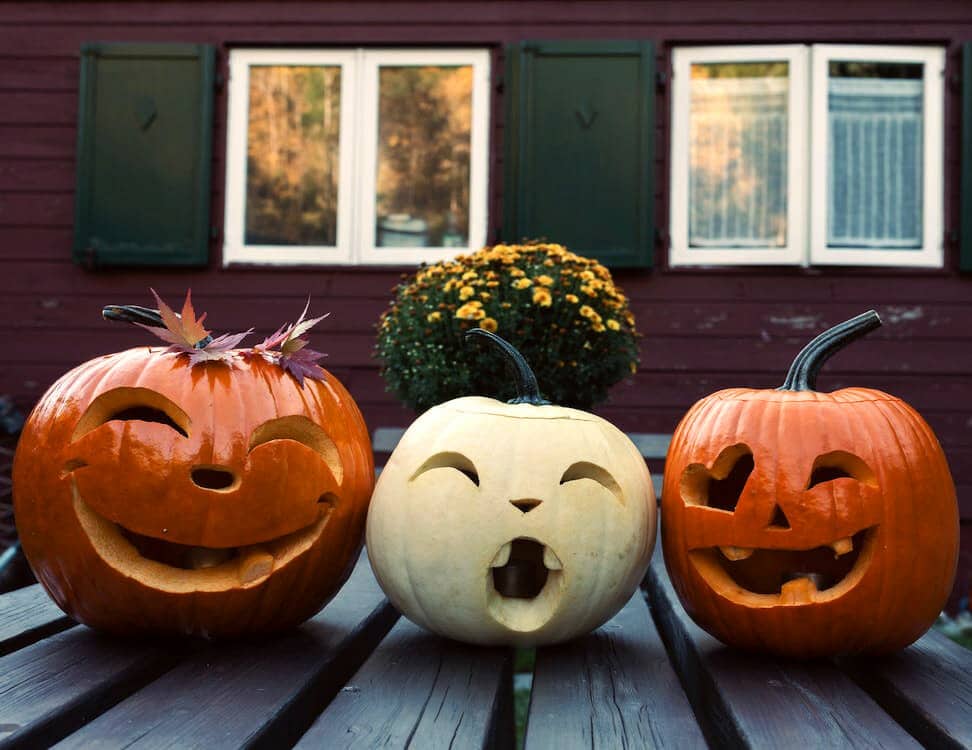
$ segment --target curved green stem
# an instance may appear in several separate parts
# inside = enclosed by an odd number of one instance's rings
[[[136,324],[154,328],[165,328],[165,324],[158,310],[135,305],[106,305],[101,312],[106,320]],[[194,345],[196,349],[202,349],[213,340],[213,336],[206,336]]]
[[[800,351],[791,364],[784,382],[777,390],[796,391],[816,391],[816,378],[821,368],[830,357],[854,341],[881,326],[882,322],[876,311],[870,310],[837,325],[825,331],[813,339]]]
[[[523,356],[517,349],[504,339],[490,332],[480,328],[473,328],[466,332],[465,337],[467,341],[477,337],[484,338],[501,351],[513,375],[517,396],[507,403],[513,404],[527,403],[533,405],[547,405],[551,403],[541,397],[535,375]]]

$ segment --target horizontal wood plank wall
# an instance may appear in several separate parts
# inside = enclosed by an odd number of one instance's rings
[[[26,408],[63,372],[91,356],[147,342],[144,334],[103,323],[98,313],[103,303],[147,303],[150,285],[175,302],[188,286],[213,327],[224,332],[256,325],[260,335],[298,314],[308,293],[313,297],[312,311],[333,313],[314,337],[315,347],[328,352],[327,366],[351,389],[371,426],[406,424],[412,416],[385,393],[372,353],[375,323],[403,269],[223,269],[220,265],[221,236],[213,239],[209,269],[198,271],[160,270],[86,272],[71,263],[80,46],[91,41],[182,42],[215,44],[224,76],[228,48],[247,45],[477,45],[494,49],[489,238],[497,240],[503,191],[502,49],[504,44],[525,39],[652,39],[658,44],[657,70],[669,74],[672,46],[711,43],[892,43],[945,45],[948,55],[945,115],[946,271],[743,269],[703,271],[668,271],[663,248],[654,273],[618,273],[644,335],[640,373],[618,386],[601,412],[627,431],[670,432],[692,401],[718,388],[739,385],[770,387],[779,383],[791,356],[819,329],[872,306],[883,315],[885,327],[834,359],[819,382],[823,389],[865,384],[904,397],[925,415],[944,444],[958,485],[963,518],[972,524],[972,280],[957,273],[960,87],[957,80],[961,42],[972,38],[972,8],[946,0],[847,3],[813,0],[771,4],[752,1],[561,2],[526,0],[514,2],[196,2],[0,3],[0,336],[0,389]],[[668,227],[669,90],[659,88],[656,138],[656,225]],[[222,226],[226,96],[224,86],[217,95],[214,137],[212,221],[218,233]],[[964,527],[963,565],[957,590],[968,592],[972,565],[972,525]]]

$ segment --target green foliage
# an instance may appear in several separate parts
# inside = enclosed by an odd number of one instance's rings
[[[626,297],[614,285],[609,271],[597,262],[568,252],[563,246],[548,244],[498,245],[420,269],[396,288],[396,298],[379,323],[377,355],[383,362],[382,374],[391,390],[410,407],[420,412],[449,399],[470,395],[485,395],[505,400],[515,396],[503,359],[477,345],[462,342],[464,332],[475,326],[495,332],[517,347],[533,368],[543,395],[555,404],[586,409],[607,397],[609,387],[637,369],[637,334]]]

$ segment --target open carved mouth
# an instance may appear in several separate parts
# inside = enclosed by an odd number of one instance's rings
[[[85,503],[72,482],[74,508],[82,527],[101,558],[111,566],[155,588],[172,592],[211,591],[255,585],[266,579],[275,568],[279,568],[309,548],[322,532],[334,508],[334,497],[327,495],[321,498],[318,519],[304,528],[274,539],[241,547],[219,548],[180,544],[136,533],[103,517]]]
[[[552,549],[533,539],[517,538],[503,545],[490,563],[487,578],[487,608],[495,619],[513,630],[524,632],[535,630],[548,621],[559,605],[563,581],[563,564]]]
[[[690,551],[690,559],[710,586],[724,596],[739,603],[757,606],[815,603],[837,598],[859,581],[871,560],[876,527],[871,527],[848,537],[809,550],[759,549],[724,546]]]

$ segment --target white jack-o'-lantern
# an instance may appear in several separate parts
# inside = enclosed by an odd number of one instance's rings
[[[630,597],[645,574],[655,540],[656,504],[649,473],[640,452],[625,434],[605,420],[587,412],[551,405],[540,399],[533,373],[509,343],[480,329],[473,330],[501,347],[515,366],[519,397],[509,404],[482,397],[458,398],[428,410],[409,428],[383,470],[371,502],[367,527],[367,550],[377,578],[393,604],[411,620],[441,635],[478,644],[540,645],[563,641],[593,630],[614,615]]]

